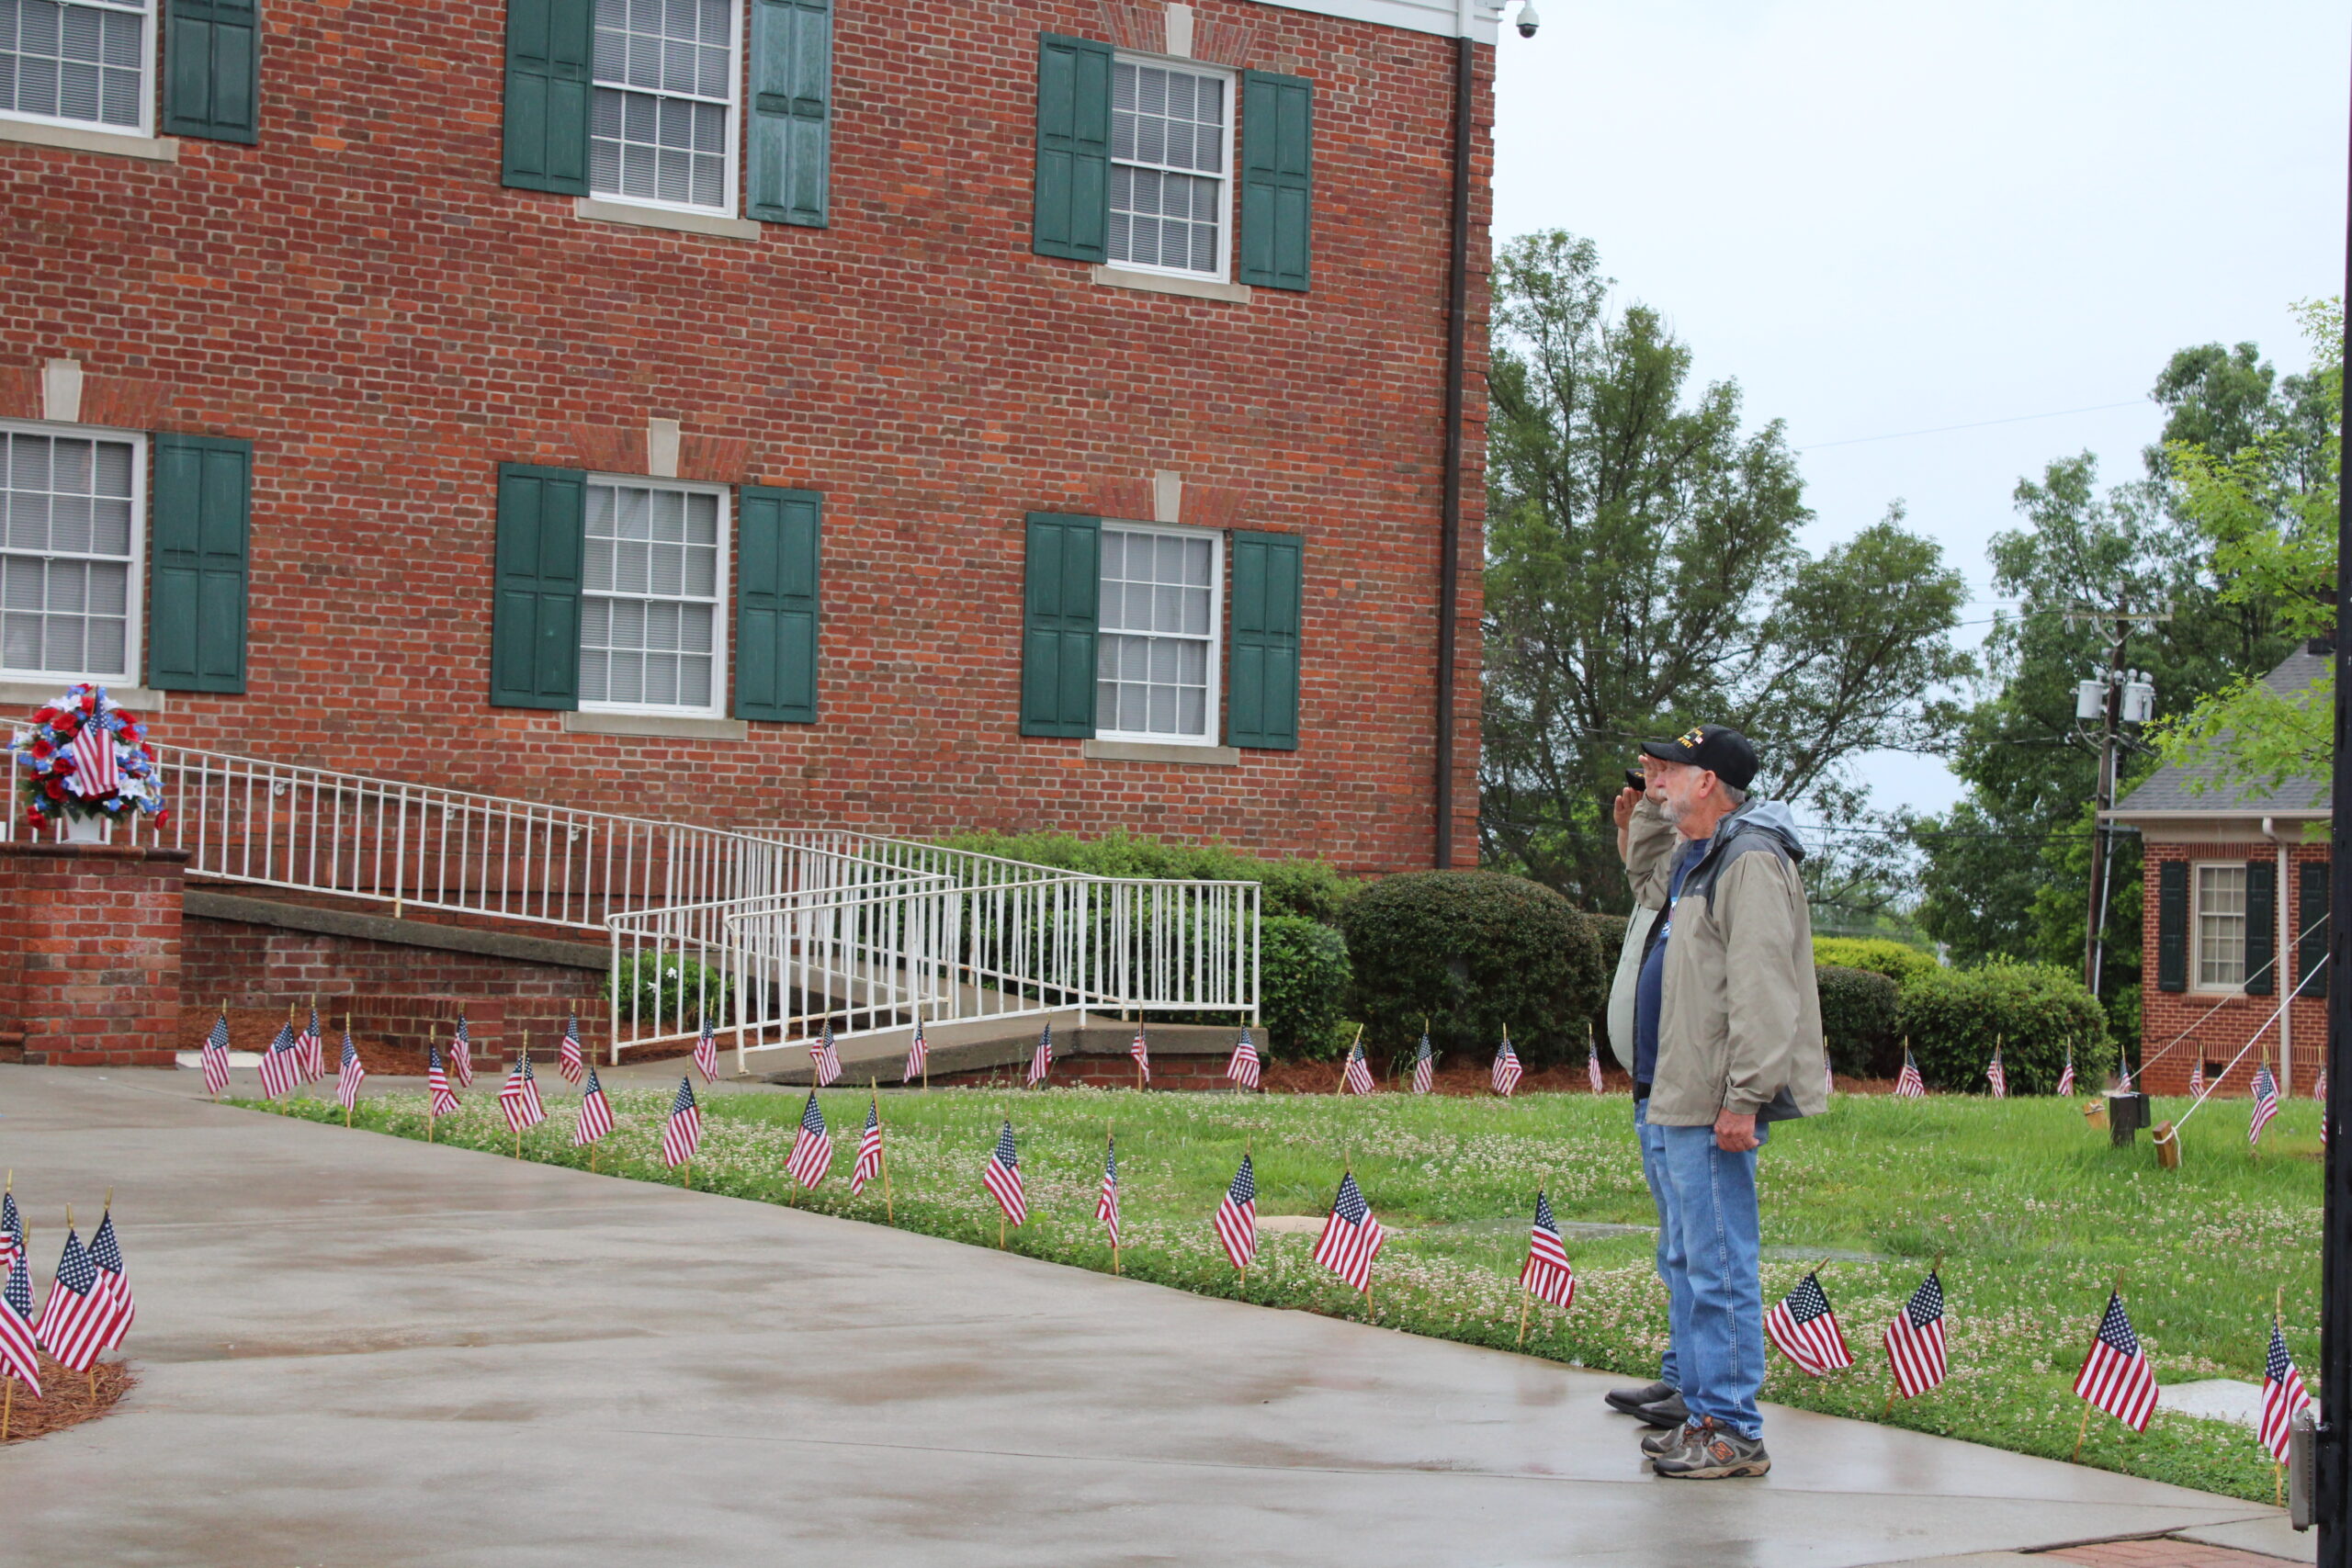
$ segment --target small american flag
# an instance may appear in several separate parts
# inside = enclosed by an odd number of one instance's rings
[[[2093,1406],[2129,1425],[2135,1431],[2144,1430],[2156,1404],[2157,1385],[2150,1366],[2117,1293],[2112,1292],[2092,1345],[2074,1385],[2074,1392]]]
[[[434,1118],[455,1113],[458,1108],[458,1100],[451,1087],[444,1066],[438,1044],[428,1046],[428,1066],[427,1079],[429,1100],[429,1115]]]
[[[2301,1375],[2289,1354],[2279,1325],[2274,1323],[2267,1355],[2259,1418],[2259,1438],[2277,1463],[2288,1462],[2291,1426],[2297,1415],[2310,1407],[2312,1403]]]
[[[336,1092],[337,1101],[348,1111],[355,1109],[361,1087],[368,1075],[347,1028],[342,1039]]]
[[[1428,1094],[1433,1088],[1434,1060],[1430,1042],[1425,1031],[1419,1043],[1410,1077],[1410,1090],[1416,1094]]]
[[[2276,1084],[2267,1062],[2258,1066],[2253,1085],[2253,1107],[2248,1135],[2250,1145],[2258,1145],[2264,1128],[2278,1112],[2278,1101]]]
[[[296,1039],[295,1047],[302,1055],[301,1066],[304,1082],[314,1082],[324,1077],[322,1044],[315,1006],[310,1009],[306,1028]]]
[[[224,1014],[220,1014],[207,1036],[200,1052],[201,1066],[208,1092],[217,1097],[230,1085],[229,1050],[230,1035]]]
[[[1598,1050],[1597,1040],[1589,1036],[1588,1076],[1591,1092],[1597,1095],[1604,1092],[1603,1066]]]
[[[1510,1041],[1506,1028],[1492,1066],[1492,1086],[1497,1093],[1509,1098],[1522,1077],[1522,1067]]]
[[[811,1063],[815,1085],[819,1088],[831,1087],[842,1075],[842,1067],[829,1018],[821,1024],[820,1039],[811,1051]]]
[[[114,794],[120,788],[121,779],[114,735],[106,728],[101,719],[93,715],[75,734],[69,747],[75,763],[68,784],[74,794],[85,799],[97,799]]]
[[[1098,1199],[1096,1218],[1104,1225],[1114,1249],[1120,1245],[1121,1238],[1117,1167],[1114,1136],[1106,1141],[1106,1157]]]
[[[97,1290],[107,1304],[108,1314],[99,1350],[114,1349],[122,1342],[135,1317],[136,1304],[109,1211],[105,1213],[89,1247],[90,1259],[98,1271]]]
[[[31,1294],[29,1260],[19,1253],[0,1273],[0,1377],[13,1377],[24,1382],[32,1397],[40,1398],[40,1386],[38,1375],[38,1348],[31,1322]]]
[[[1367,1202],[1351,1172],[1345,1175],[1313,1254],[1314,1260],[1341,1276],[1354,1290],[1367,1290],[1370,1268],[1385,1241],[1385,1232],[1371,1213]]]
[[[260,1077],[266,1098],[274,1100],[286,1096],[300,1084],[302,1055],[295,1048],[291,1022],[282,1026],[260,1059]]]
[[[1811,1271],[1766,1314],[1765,1326],[1769,1340],[1802,1370],[1815,1377],[1853,1365],[1853,1357],[1816,1274]]]
[[[1534,1296],[1564,1310],[1571,1306],[1577,1283],[1547,1194],[1539,1189],[1528,1254],[1521,1268],[1521,1284]]]
[[[2120,1092],[2128,1094],[2134,1092],[2133,1076],[2128,1061],[2120,1064],[2118,1087]]]
[[[1907,1098],[1923,1098],[1926,1093],[1924,1082],[1912,1054],[1906,1047],[1894,1091],[1897,1096]]]
[[[1374,1092],[1374,1084],[1359,1039],[1351,1047],[1343,1069],[1342,1090],[1346,1094],[1369,1095]]]
[[[1255,1201],[1257,1191],[1251,1157],[1246,1154],[1215,1214],[1214,1224],[1217,1236],[1235,1268],[1246,1270],[1254,1258],[1257,1246],[1255,1224]]]
[[[2007,1077],[1999,1045],[1997,1042],[1986,1070],[1986,1077],[1992,1098],[2005,1100],[2007,1093]]]
[[[1131,1045],[1130,1055],[1136,1065],[1143,1083],[1148,1086],[1150,1077],[1149,1056],[1146,1033],[1143,1028],[1139,1025]]]
[[[572,1140],[572,1147],[583,1146],[594,1143],[613,1130],[615,1122],[611,1105],[592,1066],[586,1070],[586,1086]]]
[[[0,1192],[0,1280],[5,1280],[7,1269],[26,1256],[23,1237],[21,1217],[12,1191]]]
[[[1938,1274],[1932,1270],[1890,1323],[1883,1338],[1898,1388],[1905,1397],[1917,1397],[1939,1385],[1948,1371],[1944,1293]]]
[[[1249,1032],[1245,1027],[1228,1061],[1227,1077],[1239,1088],[1256,1089],[1261,1083],[1261,1064],[1259,1055]]]
[[[2203,1060],[2199,1058],[2193,1061],[2188,1087],[2188,1093],[2193,1099],[2201,1099],[2205,1096],[2206,1089]]]
[[[1826,1095],[1834,1095],[1836,1092],[1834,1066],[1825,1053],[1825,1077],[1824,1087]]]
[[[2075,1082],[2075,1067],[2069,1049],[2061,1076],[2054,1091],[2056,1095],[2063,1097],[2073,1093]]]
[[[713,1027],[707,1014],[701,1021],[698,1036],[693,1051],[694,1065],[704,1074],[707,1083],[715,1081],[718,1074],[718,1055]]]
[[[868,1116],[857,1147],[850,1188],[854,1196],[862,1193],[864,1186],[881,1173],[883,1158],[882,1133],[878,1118],[878,1099],[870,1100]]]
[[[458,1019],[450,1048],[450,1066],[457,1084],[461,1087],[471,1088],[473,1080],[473,1074],[470,1063],[470,1042],[468,1023],[462,1010]]]
[[[1017,1150],[1012,1130],[1007,1120],[984,1168],[983,1185],[998,1202],[1006,1219],[1014,1225],[1024,1224],[1027,1215],[1024,1184],[1018,1166]]]
[[[905,1082],[919,1082],[927,1075],[928,1045],[922,1022],[919,1018],[915,1022],[903,1077]]]
[[[2329,1135],[2327,1100],[2327,1070],[2323,1066],[2318,1074],[2313,1092],[2321,1111],[2319,1130],[2321,1142],[2324,1147],[2327,1144]]]
[[[813,1189],[820,1184],[830,1168],[833,1156],[833,1147],[822,1111],[813,1090],[808,1098],[786,1166],[787,1171],[806,1189]]]
[[[518,1058],[498,1097],[500,1105],[511,1132],[517,1133],[547,1120],[526,1050]]]
[[[1043,1028],[1030,1063],[1026,1081],[1029,1087],[1035,1088],[1045,1083],[1049,1076],[1053,1056],[1050,1021]]]
[[[96,1361],[110,1321],[110,1305],[99,1287],[98,1271],[79,1237],[70,1228],[64,1250],[35,1331],[36,1338],[60,1364],[75,1372],[86,1371]]]
[[[557,1066],[560,1074],[567,1082],[576,1087],[582,1081],[584,1061],[577,1017],[575,1013],[569,1016],[563,1036],[559,1048]]]
[[[682,1076],[681,1085],[664,1125],[662,1142],[662,1154],[665,1165],[673,1168],[690,1161],[698,1146],[701,1125],[700,1111],[688,1076]]]

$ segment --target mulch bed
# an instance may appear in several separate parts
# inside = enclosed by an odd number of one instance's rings
[[[1262,1069],[1262,1085],[1269,1093],[1328,1094],[1338,1091],[1341,1068],[1340,1061],[1270,1064]],[[1442,1064],[1433,1075],[1433,1094],[1476,1097],[1493,1095],[1490,1062]],[[1587,1069],[1582,1063],[1525,1072],[1515,1092],[1591,1093]],[[1836,1082],[1839,1093],[1892,1094],[1894,1080],[1839,1077]],[[1604,1060],[1604,1093],[1630,1094],[1631,1077]],[[1391,1079],[1375,1076],[1382,1092],[1407,1089],[1408,1078]]]
[[[31,1439],[107,1415],[139,1379],[125,1361],[100,1361],[95,1368],[95,1395],[90,1375],[65,1371],[44,1352],[40,1357],[40,1377],[44,1390],[41,1399],[31,1399],[27,1390],[8,1380],[15,1392],[5,1442],[10,1444]]]

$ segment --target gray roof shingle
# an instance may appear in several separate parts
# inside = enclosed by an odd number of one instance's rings
[[[2226,813],[2314,811],[2329,809],[2330,782],[2326,777],[2290,778],[2275,789],[2211,784],[2201,791],[2191,787],[2200,780],[2213,780],[2218,771],[2211,767],[2187,768],[2168,764],[2131,790],[2115,807],[2117,813]],[[2292,653],[2262,679],[2262,685],[2282,694],[2304,690],[2327,670],[2331,655],[2308,651],[2308,645]]]

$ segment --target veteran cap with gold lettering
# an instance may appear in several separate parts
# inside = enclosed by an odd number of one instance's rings
[[[1727,727],[1709,724],[1697,726],[1671,740],[1644,741],[1639,750],[1645,756],[1708,770],[1734,789],[1747,790],[1758,767],[1753,747],[1743,734]]]

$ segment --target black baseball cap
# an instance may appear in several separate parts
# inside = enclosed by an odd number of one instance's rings
[[[1720,725],[1699,725],[1670,740],[1643,742],[1639,750],[1646,757],[1698,767],[1715,773],[1724,783],[1736,789],[1747,790],[1758,769],[1757,756],[1747,739],[1738,731]]]

